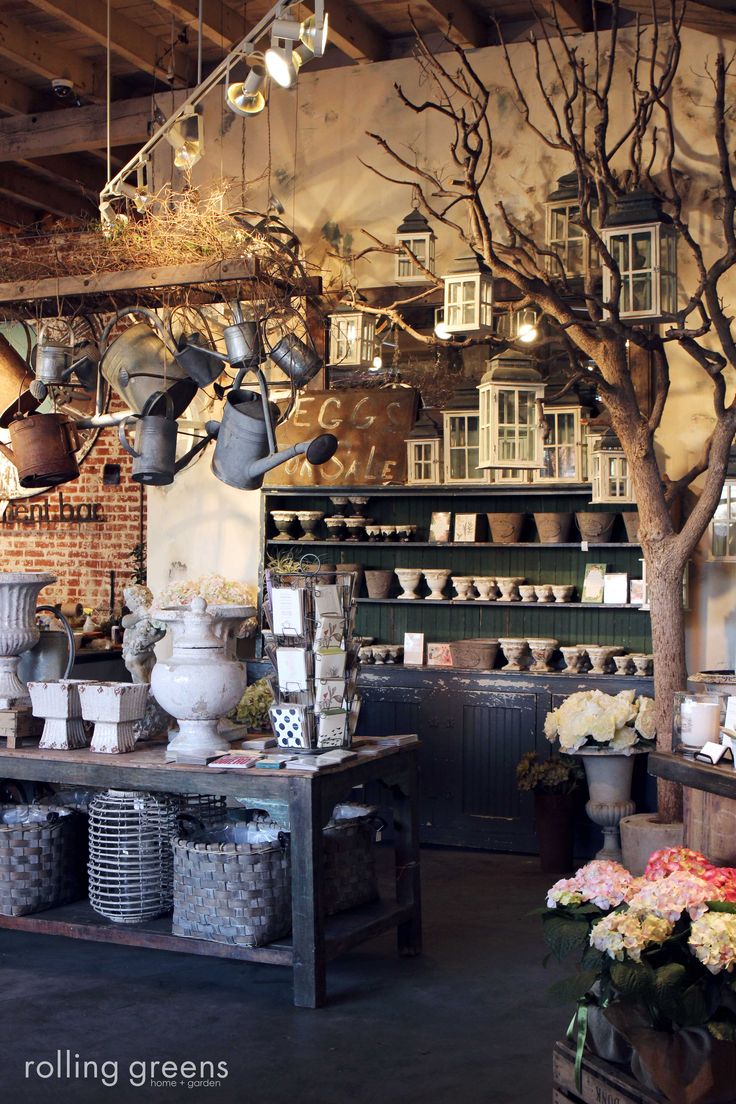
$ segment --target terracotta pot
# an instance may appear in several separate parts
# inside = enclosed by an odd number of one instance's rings
[[[486,514],[493,542],[499,544],[511,544],[519,542],[525,514],[521,513],[498,513],[494,512]]]
[[[544,512],[535,512],[534,517],[539,535],[540,542],[546,544],[555,544],[566,543],[569,538],[573,517],[572,513]]]
[[[363,565],[358,563],[342,563],[337,566],[337,570],[341,572],[352,572],[355,576],[354,593],[356,597],[361,594],[364,578],[364,572]]]
[[[461,668],[491,670],[494,666],[499,647],[498,640],[493,640],[472,639],[450,642],[450,649],[452,657],[453,666]]]
[[[573,869],[573,851],[574,795],[534,793],[536,829],[540,856],[540,867],[542,872],[552,874],[564,874]]]
[[[582,539],[590,542],[599,543],[609,543],[617,513],[609,511],[591,511],[589,512],[576,512],[575,517]]]
[[[627,540],[631,543],[639,543],[639,511],[622,511],[622,516],[627,536]]]
[[[364,574],[366,586],[369,598],[380,599],[384,599],[388,597],[393,582],[394,574],[394,570],[380,569],[378,570],[366,570]]]

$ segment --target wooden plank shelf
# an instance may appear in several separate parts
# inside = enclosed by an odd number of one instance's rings
[[[485,609],[492,609],[498,607],[517,609],[524,611],[542,609],[550,609],[579,608],[598,611],[603,610],[618,610],[629,609],[647,612],[642,606],[627,604],[565,602],[510,602],[498,600],[488,600],[474,599],[468,600],[446,599],[437,600],[426,598],[411,599],[391,598],[357,598],[358,604],[392,604],[410,605],[415,607],[456,606],[467,606]]]
[[[439,484],[435,486],[415,486],[402,483],[396,484],[338,487],[320,485],[308,486],[278,486],[264,485],[264,493],[269,495],[298,497],[311,496],[328,497],[375,496],[450,497],[480,496],[484,498],[542,496],[591,496],[591,484],[573,485],[558,484],[552,485],[529,484],[506,486],[489,484],[469,485],[455,485]],[[622,510],[617,507],[614,512],[618,513]]]
[[[648,763],[648,770],[650,774],[660,778],[680,783],[688,787],[736,800],[736,771],[731,763],[715,766],[695,761],[680,754],[665,752],[657,752],[649,754]]]
[[[512,548],[527,548],[537,550],[576,549],[583,552],[582,542],[551,544],[536,542],[522,542],[503,544],[496,542],[437,542],[415,541],[356,541],[348,539],[334,540],[325,539],[307,540],[292,537],[288,541],[271,538],[266,543],[270,546],[306,546],[305,551],[311,546],[339,547],[398,548],[404,549],[427,548],[437,551],[447,548],[469,550],[482,549],[506,550]],[[619,542],[597,543],[588,542],[587,549],[604,548],[640,548],[639,543]]]

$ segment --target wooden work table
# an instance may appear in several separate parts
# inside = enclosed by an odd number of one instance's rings
[[[79,751],[0,750],[0,778],[182,794],[214,794],[243,799],[257,809],[260,801],[284,802],[288,807],[291,837],[292,899],[292,937],[261,947],[250,948],[171,935],[170,917],[133,926],[114,924],[95,913],[85,901],[18,918],[0,915],[0,927],[81,939],[290,966],[293,971],[295,1005],[315,1009],[326,1002],[326,963],[331,959],[370,938],[396,927],[400,955],[415,955],[421,951],[420,875],[417,826],[416,751],[414,746],[384,749],[375,757],[363,758],[320,772],[233,770],[164,763],[164,744],[140,745],[134,752],[118,756]],[[395,899],[376,903],[326,918],[323,912],[323,829],[337,803],[348,798],[353,787],[370,783],[382,784],[394,813],[393,840],[395,855]]]
[[[715,862],[730,865],[736,863],[736,771],[731,761],[715,766],[699,762],[679,754],[659,752],[648,755],[648,771],[657,777],[680,783],[683,787],[684,844],[702,852]]]

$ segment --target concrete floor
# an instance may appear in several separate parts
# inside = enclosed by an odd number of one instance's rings
[[[291,974],[285,969],[0,931],[0,966],[3,1045],[0,1049],[0,1101],[27,1104],[208,1101],[212,1104],[520,1104],[547,1104],[551,1099],[551,1047],[564,1032],[569,1010],[548,1006],[544,996],[551,974],[541,966],[543,954],[539,920],[526,914],[542,904],[549,879],[539,873],[537,858],[431,850],[422,854],[426,953],[416,960],[399,960],[389,934],[366,944],[328,967],[330,1005],[319,1011],[296,1010],[291,1003]],[[215,1088],[162,1085],[159,1071],[152,1082],[144,1062],[226,1061],[229,1075]],[[66,1077],[67,1051],[73,1076],[75,1059],[98,1062],[100,1078]],[[27,1062],[55,1062],[61,1050],[62,1078],[43,1065],[25,1075]]]

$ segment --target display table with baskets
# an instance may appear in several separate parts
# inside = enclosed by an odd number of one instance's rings
[[[246,770],[242,771],[165,763],[165,744],[147,744],[122,757],[102,757],[87,750],[70,751],[0,750],[0,778],[184,795],[211,793],[246,800],[254,807],[271,802],[287,804],[290,829],[292,935],[258,947],[173,935],[170,916],[133,925],[113,923],[94,912],[86,900],[29,915],[0,917],[0,927],[74,938],[283,965],[293,967],[295,1005],[316,1008],[326,1003],[326,962],[370,938],[396,928],[400,955],[415,955],[421,951],[420,876],[417,819],[416,745],[382,749],[375,757],[357,759],[319,772]],[[335,904],[326,899],[324,870],[335,858],[326,828],[337,803],[348,799],[353,788],[378,783],[393,811],[393,842],[395,857],[395,896],[329,915]]]

